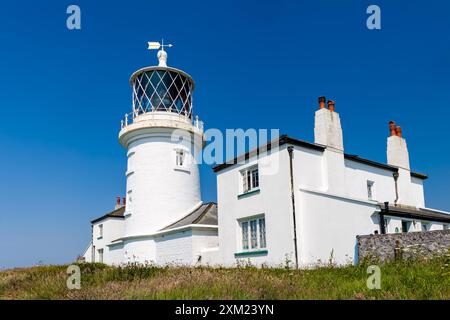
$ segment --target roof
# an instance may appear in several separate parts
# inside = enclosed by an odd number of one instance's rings
[[[400,217],[416,219],[434,221],[439,222],[450,223],[450,214],[445,213],[441,211],[437,211],[430,209],[417,208],[408,206],[398,205],[397,206],[389,205],[388,209],[383,205],[385,204],[380,204],[381,208],[381,212],[386,215]]]
[[[231,160],[213,167],[213,172],[218,172],[246,160],[256,155],[257,156],[261,153],[271,150],[273,144],[274,147],[279,146],[286,144],[307,148],[318,151],[324,151],[326,148],[326,146],[320,144],[312,143],[290,137],[286,135],[281,135],[280,137],[269,142]],[[388,170],[394,172],[399,172],[397,167],[378,162],[360,157],[358,155],[344,154],[345,159],[365,164],[370,166]],[[429,177],[424,174],[411,171],[411,176],[422,179],[426,179]]]
[[[344,154],[344,158],[348,160],[365,164],[371,166],[379,168],[388,170],[394,172],[398,172],[398,168],[397,167],[381,163],[367,159],[360,157],[357,155]]]
[[[107,218],[124,218],[125,206],[121,206],[121,207],[110,212],[102,216],[91,221],[92,224],[103,220]]]
[[[192,212],[176,222],[160,230],[163,231],[168,230],[185,226],[194,224],[209,225],[218,225],[218,215],[217,204],[213,202],[203,204]]]
[[[280,137],[271,141],[235,158],[231,160],[213,167],[213,172],[218,172],[241,162],[244,160],[245,161],[254,156],[263,153],[272,149],[272,144],[274,147],[281,146],[287,144],[303,147],[311,149],[318,151],[324,151],[326,147],[322,145],[308,142],[290,137],[286,135],[281,135]]]

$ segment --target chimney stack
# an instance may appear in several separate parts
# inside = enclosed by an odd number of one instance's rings
[[[121,199],[121,197],[119,196],[117,197],[116,198],[116,202],[115,209],[117,209],[121,207],[120,203]]]
[[[402,128],[396,125],[394,121],[390,121],[389,124],[390,136],[387,140],[387,160],[388,164],[408,170],[410,170],[409,153],[407,147],[406,140],[402,136]]]
[[[126,197],[123,197],[122,200],[122,204],[125,208],[126,204]]]
[[[324,190],[333,194],[344,195],[346,194],[345,183],[345,165],[343,139],[343,135],[339,113],[335,112],[335,104],[333,100],[328,100],[327,104],[329,108],[322,108],[316,111],[315,114],[314,139],[315,143],[326,146],[323,155],[324,177]],[[325,97],[322,97],[318,100],[325,102]]]
[[[344,150],[343,143],[343,136],[341,124],[339,114],[336,112],[334,112],[335,108],[335,102],[332,100],[328,100],[327,104],[328,104],[329,109],[325,108],[326,97],[319,97],[319,110],[316,111],[315,116],[315,127],[314,129],[315,143],[321,144],[329,147],[333,148],[342,152]]]

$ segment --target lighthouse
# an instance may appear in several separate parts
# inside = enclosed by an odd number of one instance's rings
[[[193,112],[193,93],[195,85],[191,76],[185,72],[167,65],[168,56],[165,49],[172,46],[157,42],[149,42],[149,49],[157,49],[158,65],[139,69],[131,75],[132,105],[131,112],[124,115],[118,137],[120,144],[125,148],[127,157],[126,182],[126,196],[121,200],[118,196],[114,209],[100,217],[91,221],[92,229],[92,240],[83,257],[85,261],[100,262],[112,265],[118,265],[130,263],[149,263],[163,265],[169,264],[194,265],[205,262],[206,255],[217,251],[218,241],[217,204],[213,202],[203,203],[201,199],[199,170],[198,165],[204,143],[203,124]]]
[[[203,147],[203,125],[193,113],[193,101],[192,97],[195,85],[191,76],[185,72],[167,65],[167,54],[165,47],[172,46],[150,42],[149,49],[158,48],[158,66],[145,67],[133,73],[130,79],[132,91],[132,111],[124,116],[119,134],[119,142],[127,151],[126,192],[126,205],[124,215],[124,248],[125,256],[139,256],[140,246],[138,239],[154,233],[186,216],[202,205],[200,190],[199,168],[196,159]],[[153,258],[146,253],[144,258]]]

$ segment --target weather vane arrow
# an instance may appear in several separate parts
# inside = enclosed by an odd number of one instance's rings
[[[148,42],[148,50],[159,50],[157,55],[159,62],[159,66],[162,67],[167,67],[167,54],[164,49],[165,47],[169,47],[169,48],[173,46],[172,44],[164,44],[164,40],[162,40],[160,44],[160,42]]]

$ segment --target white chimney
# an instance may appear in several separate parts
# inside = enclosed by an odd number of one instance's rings
[[[345,195],[345,166],[343,140],[343,136],[339,114],[334,111],[334,101],[330,100],[328,102],[328,110],[325,106],[326,97],[319,97],[319,110],[316,111],[315,116],[315,127],[314,129],[315,143],[325,145],[326,147],[323,159],[325,178],[325,183],[324,187],[328,192],[341,195]]]
[[[343,144],[343,137],[341,123],[340,119],[339,114],[334,111],[334,101],[330,100],[328,102],[328,110],[325,106],[326,97],[319,97],[319,110],[316,111],[315,116],[315,127],[314,129],[315,143],[324,145],[326,146],[343,152],[344,149]]]
[[[387,162],[388,164],[408,170],[410,170],[409,155],[406,140],[402,136],[402,131],[401,127],[397,126],[392,120],[389,124],[390,128],[390,136],[387,140]]]

